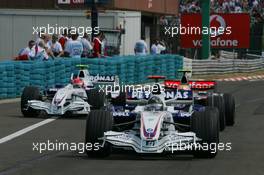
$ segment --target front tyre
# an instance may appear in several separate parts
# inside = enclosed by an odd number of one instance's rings
[[[98,139],[103,137],[104,136],[104,132],[112,130],[113,124],[113,119],[112,114],[108,111],[98,110],[94,110],[89,113],[86,124],[86,131],[85,142],[86,144],[99,145],[97,144],[102,145],[103,141]],[[98,150],[94,149],[90,151],[86,150],[87,155],[91,157],[97,158],[101,158],[109,156],[111,153],[111,147],[110,143],[105,142],[102,148],[101,145]]]
[[[195,133],[198,138],[199,138],[203,140],[197,145],[195,145],[195,149],[193,153],[195,158],[214,158],[217,154],[217,146],[219,142],[219,113],[217,108],[209,107],[205,107],[205,111],[201,112],[195,112],[191,119],[191,131]],[[204,148],[203,145],[207,145],[210,149],[211,147],[210,145],[216,146],[214,150]]]
[[[226,125],[229,126],[233,126],[235,123],[235,101],[234,97],[230,94],[224,94],[223,97],[224,97],[225,105],[225,113]]]
[[[220,127],[220,131],[224,131],[224,130],[226,127],[226,115],[225,117],[226,113],[225,110],[224,97],[220,95],[213,95],[208,97],[208,106],[215,107],[218,109],[219,113],[219,119]]]
[[[30,87],[25,87],[22,93],[21,100],[21,111],[24,117],[37,117],[39,116],[41,112],[40,110],[36,110],[30,107],[28,107],[28,101],[33,100],[37,100],[41,101],[42,99],[42,97],[38,88],[37,87],[29,86]]]
[[[87,96],[88,100],[87,100],[89,105],[91,105],[91,108],[97,110],[102,109],[100,108],[104,107],[105,103],[105,93],[100,91],[97,89],[92,89],[88,91],[87,92]]]

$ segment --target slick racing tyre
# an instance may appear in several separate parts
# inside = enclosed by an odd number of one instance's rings
[[[220,131],[224,131],[225,127],[226,127],[225,106],[224,98],[222,96],[218,95],[213,95],[208,97],[208,104],[207,106],[215,107],[218,108],[219,114]]]
[[[235,101],[234,97],[230,94],[224,94],[223,97],[224,97],[225,105],[225,113],[226,125],[229,126],[233,126],[235,123]]]
[[[102,148],[103,141],[98,139],[104,136],[104,132],[112,130],[113,124],[113,119],[112,115],[109,111],[97,110],[93,110],[95,111],[91,111],[87,118],[86,127],[86,134],[85,143],[87,144],[91,144],[96,145],[94,144],[100,145],[98,150],[92,149],[94,150],[86,150],[87,155],[91,157],[97,158],[101,158],[109,156],[111,153],[111,146],[109,143],[105,142]]]
[[[87,94],[88,100],[87,100],[89,105],[91,105],[91,108],[97,110],[102,109],[100,108],[104,107],[105,103],[105,96],[104,92],[101,92],[97,89],[92,89],[88,91],[87,90]]]
[[[116,98],[111,98],[111,101],[114,106],[125,106],[126,104],[126,92],[120,92],[119,96]]]
[[[30,87],[25,87],[22,93],[21,100],[21,111],[24,117],[37,117],[39,116],[41,112],[40,110],[36,110],[30,107],[28,107],[28,101],[33,100],[37,100],[41,101],[42,99],[42,97],[38,88],[37,87],[29,86]]]
[[[219,113],[217,108],[211,107],[205,107],[205,111],[201,112],[195,112],[191,119],[191,130],[195,133],[198,138],[202,139],[202,140],[198,145],[198,142],[193,151],[194,157],[199,158],[214,158],[217,154],[217,145],[219,142]],[[206,150],[206,145],[207,147],[211,148]],[[211,149],[212,147],[213,145],[214,149]],[[205,146],[205,147],[201,147],[201,146]]]

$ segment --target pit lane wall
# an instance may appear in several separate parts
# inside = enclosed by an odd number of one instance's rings
[[[64,85],[70,83],[70,78],[72,73],[77,70],[76,65],[80,64],[89,65],[89,70],[91,75],[101,75],[105,76],[114,75],[118,75],[121,83],[128,84],[135,84],[148,83],[147,75],[163,75],[170,79],[179,78],[178,70],[183,68],[184,61],[183,57],[176,55],[158,55],[156,56],[136,56],[114,57],[102,59],[90,59],[84,58],[80,59],[76,58],[64,58],[46,61],[4,61],[0,62],[0,99],[20,97],[24,87],[29,86],[36,86],[43,90],[47,88],[52,87],[57,84]]]

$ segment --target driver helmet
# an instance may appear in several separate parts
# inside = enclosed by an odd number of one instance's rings
[[[78,77],[76,79],[75,77],[72,81],[72,84],[75,85],[80,86],[78,87],[83,87],[84,85],[84,81]]]
[[[158,97],[156,96],[151,97],[148,101],[148,104],[163,104],[162,100]]]
[[[180,85],[178,86],[178,90],[190,91],[191,90],[191,86],[186,84],[187,85]]]
[[[147,110],[149,110],[162,111],[164,107],[163,104],[162,100],[158,97],[156,96],[151,97],[148,101]]]

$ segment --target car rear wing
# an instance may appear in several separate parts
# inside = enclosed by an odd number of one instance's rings
[[[216,81],[203,81],[200,80],[196,81],[189,81],[187,84],[191,86],[192,90],[197,90],[201,91],[214,90],[216,89],[217,85]],[[165,80],[165,83],[164,81],[165,88],[172,89],[177,89],[179,85],[183,84],[180,82],[182,81],[176,80]]]

